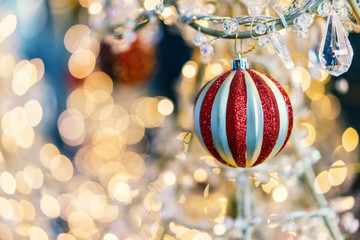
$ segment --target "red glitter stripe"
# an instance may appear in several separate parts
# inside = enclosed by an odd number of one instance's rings
[[[244,74],[240,69],[235,74],[230,86],[229,97],[228,97],[226,117],[226,132],[228,140],[230,150],[235,161],[238,166],[242,167],[246,167],[246,112],[247,96],[245,79]]]
[[[274,82],[281,93],[285,101],[287,107],[288,117],[288,121],[289,121],[287,134],[284,142],[277,154],[283,149],[290,137],[292,131],[293,125],[293,111],[289,96],[288,96],[286,92],[280,84],[275,80],[266,74],[263,75],[265,75],[272,81]]]
[[[247,71],[253,80],[255,84],[260,97],[263,113],[264,123],[263,130],[264,128],[262,145],[260,154],[253,166],[255,166],[263,162],[269,156],[273,149],[276,144],[278,138],[280,127],[280,120],[279,111],[276,99],[274,94],[269,86],[267,85],[265,80],[259,75],[255,72],[251,70],[247,70]]]
[[[219,154],[213,144],[213,140],[211,130],[211,113],[216,94],[217,94],[219,88],[224,81],[231,72],[230,70],[219,77],[210,87],[206,93],[200,110],[200,128],[203,141],[209,152],[219,161],[229,166],[229,164],[224,161]]]

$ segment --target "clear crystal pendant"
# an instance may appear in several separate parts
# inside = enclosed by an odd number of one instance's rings
[[[332,11],[331,15],[328,17],[326,30],[321,41],[320,49],[318,54],[322,68],[328,73],[335,76],[338,76],[348,71],[352,61],[353,57],[353,50],[344,28],[336,11]]]
[[[294,67],[294,63],[291,57],[287,46],[284,40],[280,34],[280,33],[275,30],[269,34],[270,38],[270,41],[280,59],[281,59],[283,63],[287,69],[291,69]]]

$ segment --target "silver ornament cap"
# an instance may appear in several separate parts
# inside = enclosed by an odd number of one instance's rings
[[[248,61],[248,59],[246,58],[241,58],[240,55],[238,59],[232,59],[231,62],[231,69],[234,70],[245,70],[250,68]]]

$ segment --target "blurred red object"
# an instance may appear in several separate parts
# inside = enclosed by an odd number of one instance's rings
[[[150,80],[153,75],[155,71],[155,67],[156,53],[154,47],[155,46],[142,44],[141,41],[137,39],[130,46],[127,50],[120,52],[115,52],[110,44],[103,42],[101,44],[99,58],[99,65],[105,73],[106,72],[116,83],[132,86],[140,85],[146,83]]]

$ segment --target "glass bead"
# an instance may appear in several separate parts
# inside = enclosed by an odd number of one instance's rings
[[[299,22],[299,18],[297,18],[293,20],[293,26],[297,29],[298,29],[302,27]]]
[[[208,43],[205,43],[201,45],[200,50],[201,54],[204,56],[208,56],[212,55],[214,50],[212,45]]]
[[[332,8],[330,3],[328,2],[324,2],[319,5],[317,10],[319,15],[325,17],[329,16],[331,14]]]
[[[305,25],[306,27],[310,27],[312,25],[314,20],[311,14],[309,13],[303,13],[302,15],[304,19]]]
[[[258,34],[264,34],[266,32],[266,28],[265,24],[261,23],[258,23],[255,27],[255,32]]]
[[[342,0],[333,0],[332,4],[335,10],[339,10],[340,9],[344,6],[344,1]]]
[[[262,8],[259,4],[255,3],[251,3],[248,7],[248,12],[251,17],[258,16],[261,14]]]
[[[260,38],[259,36],[258,43],[261,47],[267,47],[269,45],[270,41],[268,36],[261,36]]]
[[[302,14],[298,17],[299,21],[298,19],[298,23],[301,27],[305,27],[307,28],[311,26],[313,22],[313,16],[312,18],[311,14],[307,13],[304,13]]]
[[[206,37],[203,33],[199,32],[198,33],[197,32],[193,38],[193,42],[195,46],[200,46],[206,42]]]
[[[161,14],[164,10],[165,8],[164,4],[160,3],[158,3],[155,7],[155,11],[157,14]]]
[[[304,39],[308,38],[309,34],[309,32],[308,28],[299,28],[297,31],[297,36],[302,39]]]
[[[224,21],[223,26],[223,31],[227,34],[234,34],[238,31],[239,27],[238,21],[235,19],[226,19],[228,20]]]

